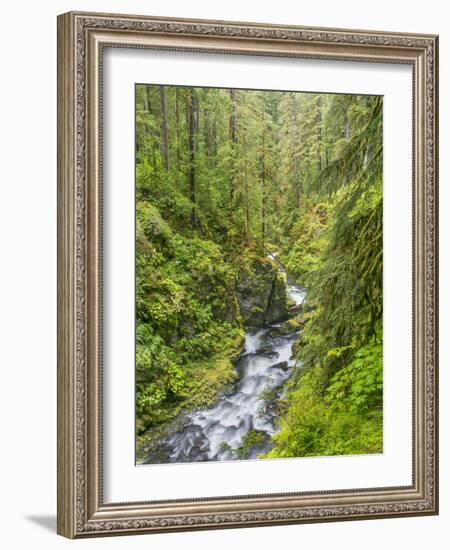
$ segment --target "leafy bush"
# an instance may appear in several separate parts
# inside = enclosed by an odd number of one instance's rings
[[[136,312],[137,318],[136,339],[137,411],[140,416],[140,432],[165,420],[178,413],[180,407],[192,400],[192,385],[204,371],[203,363],[213,370],[217,368],[223,375],[222,382],[213,383],[215,393],[230,380],[233,370],[230,364],[226,372],[217,366],[227,355],[231,357],[239,351],[234,345],[235,340],[242,337],[234,284],[235,273],[232,267],[226,262],[218,245],[211,241],[174,232],[155,206],[150,201],[142,201],[137,204]],[[210,398],[210,393],[206,391],[206,399]],[[192,373],[195,364],[198,372]]]
[[[382,344],[375,341],[356,351],[354,360],[336,373],[328,384],[323,371],[318,365],[303,372],[295,384],[295,389],[289,393],[288,401],[289,407],[281,422],[281,431],[275,438],[275,448],[267,454],[268,458],[283,457],[378,453],[382,451],[383,440],[382,435],[382,397],[383,393],[382,376]]]

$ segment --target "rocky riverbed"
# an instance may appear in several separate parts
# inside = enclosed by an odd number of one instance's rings
[[[248,327],[245,337],[245,349],[234,364],[239,377],[232,387],[222,395],[212,407],[192,411],[173,424],[173,429],[152,446],[151,450],[141,463],[189,462],[256,458],[269,451],[272,445],[272,437],[277,431],[277,405],[283,394],[283,387],[296,368],[291,349],[300,332],[298,324],[281,321],[288,318],[287,297],[294,306],[301,306],[306,293],[303,288],[286,283],[283,267],[276,267],[276,274],[272,274],[274,262],[271,257],[266,265],[262,264],[259,285],[266,294],[263,299],[256,293],[258,304],[254,300],[255,293],[246,292],[246,284],[240,286],[242,310],[247,316],[247,325],[251,322],[265,326],[256,329]],[[269,273],[273,278],[269,289],[267,281]]]

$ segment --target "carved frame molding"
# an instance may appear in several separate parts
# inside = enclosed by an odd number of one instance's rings
[[[437,237],[437,186],[438,40],[436,36],[282,26],[71,12],[58,17],[58,533],[71,538],[90,536],[212,528],[217,528],[433,514],[438,512],[437,324],[438,320]],[[102,51],[105,46],[209,52],[411,64],[413,68],[414,170],[413,192],[414,274],[414,389],[414,465],[413,486],[274,495],[257,495],[158,502],[104,504],[102,498],[102,370],[102,318],[101,187],[102,183],[101,128]]]

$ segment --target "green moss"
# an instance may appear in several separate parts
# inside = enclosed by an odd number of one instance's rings
[[[236,380],[237,374],[232,362],[243,350],[243,332],[239,332],[234,338],[223,341],[223,350],[209,361],[190,364],[188,368],[189,382],[186,388],[186,395],[187,399],[185,406],[193,408],[213,405],[217,398],[217,394],[232,382]]]
[[[278,270],[278,264],[264,256],[250,249],[244,249],[237,261],[237,293],[242,321],[245,326],[259,327],[286,319],[287,315],[287,305],[288,301],[285,278]]]
[[[183,235],[175,232],[153,204],[139,200],[137,204],[136,308],[136,396],[137,430],[140,435],[166,423],[188,407],[210,403],[221,389],[232,380],[234,373],[231,361],[236,356],[243,337],[235,289],[235,269],[226,261],[219,245],[205,238]]]
[[[298,331],[305,325],[306,319],[302,316],[298,316],[287,320],[282,323],[279,331],[281,335],[290,334],[294,332]]]
[[[235,450],[237,457],[241,459],[246,458],[247,453],[254,447],[259,444],[263,442],[266,436],[263,432],[258,431],[252,428],[246,435],[243,439],[242,445]]]

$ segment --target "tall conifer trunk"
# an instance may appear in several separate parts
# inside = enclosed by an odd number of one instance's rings
[[[163,164],[167,172],[169,169],[169,147],[168,136],[167,113],[166,101],[165,86],[159,86],[160,98],[161,120],[161,144],[163,160]]]
[[[189,133],[188,139],[189,157],[188,178],[190,199],[192,204],[191,217],[191,223],[194,228],[197,224],[196,203],[196,193],[195,170],[195,138],[197,129],[196,118],[196,103],[194,91],[190,89],[188,97],[188,111]]]
[[[237,123],[236,100],[236,92],[234,89],[230,89],[229,93],[231,102],[231,113],[229,119],[229,140],[231,144],[231,171],[230,194],[230,201],[232,207],[236,188],[236,159],[237,153],[236,149],[237,139]]]
[[[265,164],[266,160],[265,158],[266,152],[265,150],[266,146],[266,132],[265,109],[265,101],[263,98],[262,109],[262,139],[261,162],[261,184],[262,192],[261,215],[261,240],[262,248],[264,251],[266,232],[266,199],[267,201],[266,192],[266,168]]]

